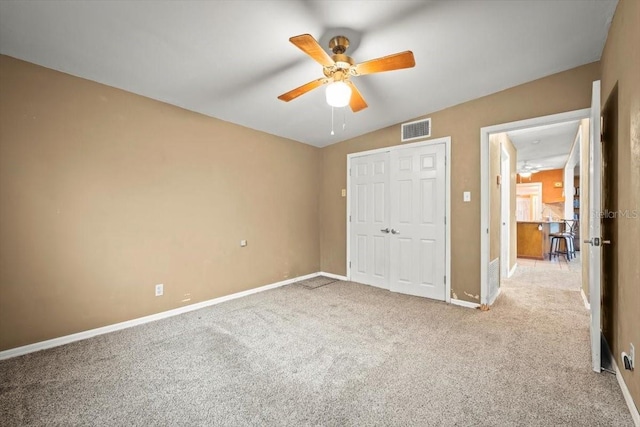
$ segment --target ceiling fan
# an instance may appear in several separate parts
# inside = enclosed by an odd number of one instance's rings
[[[355,65],[352,58],[345,54],[346,50],[349,46],[349,39],[344,36],[336,36],[330,40],[329,47],[333,53],[331,57],[310,34],[303,34],[289,39],[292,43],[316,61],[323,66],[324,77],[319,78],[278,96],[278,99],[288,102],[322,85],[328,84],[326,95],[328,104],[334,107],[342,107],[349,105],[353,112],[361,111],[368,106],[361,94],[352,81],[351,77],[414,67],[415,61],[412,51],[406,51],[382,57],[361,63]]]
[[[541,169],[541,165],[537,164],[538,165],[532,165],[528,163],[529,162],[525,160],[522,166],[519,168],[518,173],[520,176],[526,178],[531,177],[532,174],[538,173]]]

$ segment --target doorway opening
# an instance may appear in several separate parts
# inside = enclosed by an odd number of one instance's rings
[[[491,305],[500,293],[500,283],[513,275],[519,265],[536,266],[536,262],[540,261],[539,267],[548,267],[552,261],[559,268],[571,266],[572,270],[581,273],[579,243],[580,204],[579,199],[580,183],[583,173],[574,176],[576,170],[581,171],[579,165],[588,143],[589,109],[575,111],[488,127],[481,129],[481,183],[482,187],[481,212],[481,303]],[[574,234],[569,238],[558,237],[554,242],[558,245],[552,249],[551,244],[554,237],[570,232]],[[578,276],[575,286],[582,290],[581,280]]]
[[[580,289],[585,305],[590,314],[589,324],[592,367],[594,371],[601,372],[601,294],[602,290],[601,271],[601,242],[605,243],[602,238],[600,217],[603,188],[601,181],[603,171],[612,174],[617,172],[611,170],[607,172],[601,165],[602,150],[600,126],[601,122],[600,81],[593,81],[591,108],[481,128],[481,268],[481,304],[491,305],[499,293],[492,291],[490,283],[490,256],[495,254],[491,249],[491,242],[495,240],[496,228],[492,228],[497,212],[492,205],[492,186],[495,170],[492,166],[491,147],[491,134],[515,132],[534,127],[552,126],[579,120],[581,131],[576,138],[581,149],[573,151],[565,165],[565,177],[569,176],[576,169],[576,165],[580,164],[580,175],[577,181],[574,175],[573,194],[564,189],[566,198],[562,215],[571,215],[570,203],[577,207],[577,219],[574,207],[574,223],[584,230],[583,244],[575,244],[577,235],[572,242],[585,254],[581,269],[582,277]],[[550,227],[553,221],[544,221],[540,218],[534,225],[538,234],[546,227]],[[530,178],[531,164],[521,165],[522,178]],[[562,240],[566,241],[565,255],[569,256],[571,239],[566,239],[561,235]],[[611,152],[604,154],[616,158],[615,150],[610,147]],[[562,181],[559,186],[548,186],[553,189],[565,186]],[[559,255],[557,249],[550,249],[549,252]],[[564,178],[568,185],[571,178]],[[615,265],[617,261],[615,257],[611,262]],[[617,256],[613,249],[611,257]],[[617,231],[614,224],[610,229]],[[540,216],[546,214],[541,209]],[[607,273],[615,277],[614,273]]]

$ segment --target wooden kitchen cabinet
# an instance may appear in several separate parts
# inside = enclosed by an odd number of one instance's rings
[[[549,254],[550,240],[549,235],[552,233],[560,232],[563,226],[563,222],[549,221],[521,221],[517,223],[517,256],[520,258],[525,258],[538,259],[542,260],[548,258]]]

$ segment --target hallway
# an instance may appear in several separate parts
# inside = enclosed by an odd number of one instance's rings
[[[582,269],[581,258],[581,253],[578,251],[575,258],[568,262],[563,256],[550,260],[541,260],[518,258],[517,263],[518,267],[512,277],[502,280],[501,286],[505,291],[504,287],[535,286],[554,289],[576,291],[580,297]]]
[[[517,376],[533,369],[539,372],[538,381],[550,377],[556,377],[547,393],[556,395],[555,399],[560,402],[562,392],[556,388],[560,384],[572,384],[567,388],[580,391],[569,406],[560,405],[559,413],[577,413],[605,407],[619,418],[612,424],[607,420],[600,418],[602,425],[633,425],[615,376],[605,372],[598,374],[591,371],[590,363],[589,312],[586,308],[581,293],[581,271],[580,252],[568,263],[564,257],[551,261],[545,260],[517,259],[518,266],[511,278],[502,280],[500,294],[489,312],[502,320],[504,326],[509,328],[512,334],[519,336],[522,350],[513,353]],[[566,424],[573,425],[573,421],[569,417]],[[599,389],[598,393],[592,393],[595,388]],[[602,416],[594,414],[595,420]]]

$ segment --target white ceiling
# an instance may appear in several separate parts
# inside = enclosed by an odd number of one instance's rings
[[[322,147],[557,72],[599,60],[617,0],[583,1],[568,0],[472,1],[342,1],[268,0],[246,1],[0,1],[0,53],[119,88],[248,127]],[[353,78],[370,107],[358,113],[345,112],[346,129],[342,131],[342,111],[337,114],[336,136],[330,136],[331,108],[325,103],[323,87],[286,104],[276,96],[322,75],[322,68],[289,42],[288,37],[310,32],[325,47],[329,37],[346,32],[354,46],[346,52],[359,62],[405,50],[413,50],[417,64],[415,68]]]
[[[580,125],[580,121],[572,121],[563,123],[534,127],[515,131],[507,132],[507,135],[514,145],[517,151],[517,169],[521,170],[526,160],[528,165],[542,170],[553,169],[561,169],[565,167],[568,158],[577,135],[578,129]]]

